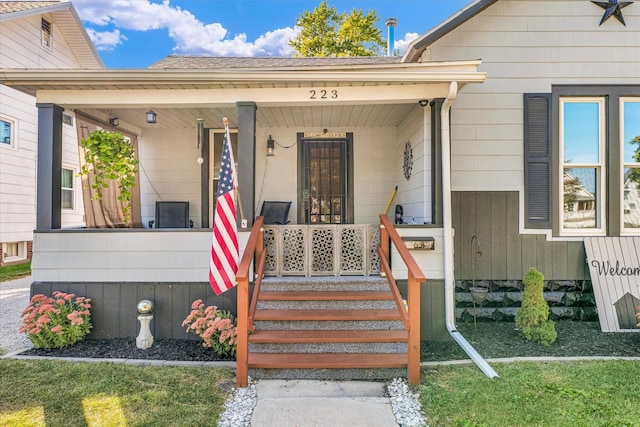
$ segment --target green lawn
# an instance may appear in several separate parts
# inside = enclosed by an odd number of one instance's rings
[[[27,276],[31,274],[31,266],[30,262],[17,265],[5,266],[0,267],[0,282],[11,280]]]
[[[43,360],[20,360],[0,359],[0,426],[214,426],[224,409],[224,403],[230,393],[235,382],[233,371],[227,369],[168,367],[144,367],[105,363],[77,363]]]
[[[594,362],[575,362],[498,364],[494,366],[501,378],[490,379],[473,366],[448,366],[430,370],[423,370],[420,390],[423,409],[427,415],[431,427],[450,426],[558,426],[640,426],[640,361],[599,361]]]

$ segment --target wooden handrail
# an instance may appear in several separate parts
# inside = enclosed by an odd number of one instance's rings
[[[408,270],[407,290],[408,320],[408,363],[407,370],[409,383],[413,385],[420,385],[420,284],[426,282],[426,278],[403,242],[397,231],[389,219],[385,214],[380,214],[380,221],[381,226],[380,235],[380,244],[378,251],[380,258],[381,271],[385,272],[389,284],[396,299],[397,285],[393,277],[389,262],[390,253],[389,240],[393,243]]]
[[[401,237],[400,237],[390,219],[385,215],[381,213],[380,218],[381,224],[387,231],[388,236],[394,244],[400,256],[410,272],[415,278],[421,282],[426,282],[426,278],[407,248],[405,247]]]
[[[255,279],[253,295],[252,296],[248,314],[248,328],[251,332],[255,330],[254,324],[254,320],[255,314],[257,307],[257,303],[259,298],[260,288],[264,271],[264,268],[266,260],[266,251],[262,250],[260,255],[257,261],[255,269]]]
[[[385,273],[387,277],[388,283],[389,283],[394,300],[398,309],[402,314],[403,322],[405,329],[409,330],[410,325],[410,321],[408,313],[405,307],[400,293],[395,280],[393,277],[390,265],[381,248],[379,246],[377,250],[380,260],[380,267],[381,271]]]
[[[265,256],[263,227],[265,219],[261,216],[255,219],[254,223],[239,266],[236,274],[237,286],[237,327],[236,370],[236,387],[248,387],[248,336],[250,328],[249,319],[249,271],[255,257],[263,262],[257,262],[255,276],[261,278],[263,273]]]

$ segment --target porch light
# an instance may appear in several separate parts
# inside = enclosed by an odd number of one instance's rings
[[[154,124],[156,123],[157,115],[153,110],[150,110],[146,112],[146,119],[147,123]]]
[[[117,127],[119,124],[119,119],[116,117],[110,117],[109,120],[109,124],[112,126]]]
[[[272,138],[270,134],[269,137],[267,141],[267,156],[274,156],[274,152],[275,142]]]
[[[204,132],[204,119],[202,118],[197,118],[197,149],[201,149],[200,148],[203,142]]]

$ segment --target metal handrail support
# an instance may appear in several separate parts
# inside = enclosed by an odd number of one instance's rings
[[[263,231],[264,219],[261,215],[255,219],[247,244],[236,275],[237,285],[237,322],[236,375],[236,386],[243,388],[248,386],[248,345],[249,323],[249,272],[255,257],[259,260],[264,258],[264,235]],[[264,262],[256,264],[256,277],[261,277],[264,269]]]
[[[381,228],[379,254],[385,261],[388,266],[390,253],[389,246],[389,240],[393,243],[408,270],[407,299],[409,322],[409,334],[407,346],[408,348],[408,363],[407,370],[408,382],[413,385],[420,385],[420,284],[426,282],[426,278],[416,262],[404,244],[392,223],[386,215],[380,214],[380,220]],[[397,288],[396,284],[391,275],[391,270],[389,269],[387,281]]]

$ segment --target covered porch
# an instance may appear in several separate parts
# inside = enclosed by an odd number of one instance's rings
[[[359,63],[355,58],[328,64],[305,63],[269,66],[178,68],[90,71],[4,70],[4,83],[36,96],[39,110],[38,197],[37,226],[34,239],[33,292],[67,289],[101,300],[96,317],[102,337],[117,336],[132,329],[123,326],[140,298],[155,298],[158,312],[154,331],[171,338],[187,336],[178,326],[195,298],[236,312],[236,289],[214,298],[206,282],[208,275],[212,218],[223,116],[229,119],[238,173],[242,214],[237,217],[241,255],[249,238],[249,233],[264,201],[291,201],[289,225],[264,226],[266,247],[272,249],[266,275],[379,275],[380,215],[395,194],[389,214],[393,219],[395,204],[403,205],[398,227],[399,237],[433,237],[435,251],[417,253],[417,265],[428,278],[442,284],[447,272],[447,253],[453,254],[450,224],[447,219],[446,171],[442,171],[449,142],[449,110],[457,93],[465,84],[483,82],[485,74],[477,71],[479,61],[424,63]],[[111,130],[123,129],[137,136],[139,162],[140,228],[86,229],[62,229],[60,222],[60,160],[62,111],[81,114]],[[186,201],[193,228],[149,228],[156,217],[157,202]],[[398,252],[388,251],[395,279],[408,279],[407,268],[393,261]],[[335,261],[329,268],[315,262],[319,250]],[[322,153],[327,143],[332,144],[328,162],[309,153]],[[156,123],[147,123],[145,116],[150,109],[157,115]],[[292,240],[298,242],[297,252],[286,253]],[[324,178],[329,190],[313,187]],[[117,128],[110,120],[118,117]]]

